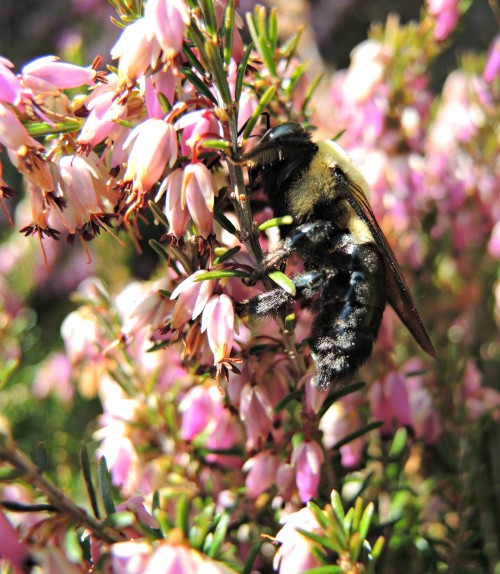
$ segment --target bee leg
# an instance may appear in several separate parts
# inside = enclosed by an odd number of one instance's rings
[[[281,288],[276,288],[260,294],[248,300],[236,304],[236,310],[239,315],[248,315],[256,317],[267,317],[279,314],[282,308],[292,303],[293,299],[292,296]]]
[[[306,223],[301,225],[292,230],[288,236],[284,239],[276,249],[267,253],[262,261],[256,268],[252,274],[250,279],[249,284],[254,284],[264,276],[272,269],[280,265],[284,260],[297,251],[302,253],[311,251],[323,244],[327,245],[334,241],[338,233],[330,222],[321,220],[316,222]]]
[[[300,297],[307,299],[313,298],[316,294],[321,292],[328,283],[335,276],[335,270],[326,271],[309,271],[297,274],[292,279],[297,291],[295,298],[281,288],[273,289],[260,294],[247,301],[243,301],[237,304],[237,312],[242,315],[250,315],[256,317],[265,317],[277,315],[284,306],[291,305],[296,297]]]

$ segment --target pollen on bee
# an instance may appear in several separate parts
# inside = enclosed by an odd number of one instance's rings
[[[239,197],[239,199],[241,203],[245,203],[247,198],[245,194],[240,194]]]

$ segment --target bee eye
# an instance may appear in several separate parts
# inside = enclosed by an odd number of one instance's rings
[[[299,124],[295,122],[286,122],[278,125],[274,127],[269,129],[263,136],[260,143],[270,142],[268,141],[285,138],[307,137],[307,133],[305,129]]]

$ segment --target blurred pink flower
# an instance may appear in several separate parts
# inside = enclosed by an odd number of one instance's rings
[[[289,501],[296,492],[296,474],[294,465],[284,462],[282,462],[279,466],[276,472],[276,485],[280,496],[284,501]]]
[[[111,566],[114,574],[143,574],[148,560],[153,552],[153,547],[147,542],[139,540],[132,540],[130,541],[116,543],[111,546]]]
[[[214,365],[229,357],[231,353],[234,335],[235,321],[235,316],[233,302],[226,294],[213,296],[206,305],[203,311],[201,323],[201,331],[207,333],[208,342],[214,356]]]
[[[488,83],[492,83],[500,74],[500,35],[497,35],[494,39],[489,49],[485,66],[483,73],[483,77]]]
[[[391,433],[395,422],[397,426],[411,425],[411,420],[410,401],[404,375],[398,371],[392,371],[387,375],[371,384],[369,391],[369,399],[372,416],[376,419],[385,422],[380,431],[387,433]]]
[[[488,243],[487,248],[488,253],[493,257],[500,260],[500,220],[494,224]]]
[[[248,473],[245,483],[247,491],[247,495],[251,498],[256,498],[262,493],[272,486],[276,484],[276,473],[280,463],[279,457],[270,451],[263,451],[248,459],[244,464],[242,470]]]
[[[72,400],[74,393],[74,388],[71,382],[71,364],[67,356],[62,353],[54,353],[45,359],[41,366],[37,371],[33,384],[32,389],[35,396],[41,399],[46,398],[52,390],[59,400],[64,402],[68,402]]]
[[[362,399],[359,393],[347,395],[333,403],[320,420],[319,427],[323,434],[323,443],[326,449],[332,449],[334,445],[349,435],[362,427],[362,421],[359,415],[359,409]],[[345,468],[349,468],[354,467],[360,464],[365,444],[365,437],[359,437],[340,447],[340,452],[342,464]]]
[[[302,380],[305,390],[305,406],[306,412],[310,415],[314,415],[318,413],[329,393],[329,390],[325,391],[320,390],[313,384],[314,374],[315,373],[311,372],[305,375]]]
[[[173,544],[167,541],[163,541],[154,551],[145,568],[142,574],[235,574],[235,571],[221,563],[211,559],[203,555],[196,550],[179,544]]]
[[[301,574],[307,570],[321,565],[320,561],[311,553],[312,542],[297,531],[298,528],[317,534],[321,534],[321,529],[319,525],[311,512],[307,507],[300,510],[300,511],[287,515],[279,521],[284,525],[277,534],[276,541],[280,543],[273,562],[274,569],[281,574]]]
[[[0,508],[0,559],[4,559],[8,561],[16,574],[22,574],[28,571],[30,561],[30,555],[28,546],[21,540],[19,535]]]
[[[49,55],[34,60],[25,65],[21,71],[22,84],[35,92],[50,93],[56,93],[60,90],[75,88],[84,85],[94,85],[97,78],[97,72],[91,67],[86,68],[65,62],[61,62],[59,58]]]
[[[291,457],[291,463],[296,467],[296,482],[300,499],[305,502],[318,496],[318,489],[321,476],[320,471],[324,458],[324,454],[322,449],[319,444],[314,441],[304,441],[294,448]]]
[[[179,410],[182,415],[180,430],[180,434],[183,439],[187,441],[191,441],[199,434],[205,430],[214,412],[215,407],[213,394],[218,392],[215,387],[208,388],[198,385],[196,385],[187,392],[179,404]]]
[[[175,57],[182,49],[186,27],[190,20],[189,14],[186,6],[183,0],[148,0],[145,9],[145,17],[150,33],[150,37],[155,36],[164,53],[163,60],[169,60]]]
[[[198,270],[186,279],[175,288],[171,295],[172,300],[177,299],[171,319],[171,327],[174,329],[181,329],[188,321],[196,319],[203,311],[212,296],[214,288],[214,281],[209,280],[205,281],[196,281],[196,277],[202,275],[207,272],[203,270]]]
[[[469,360],[466,367],[462,389],[462,395],[466,410],[468,419],[471,421],[475,420],[484,414],[499,409],[500,405],[500,392],[494,388],[483,387],[482,382],[482,375],[477,366],[472,360]],[[498,412],[496,417],[498,420]]]
[[[206,238],[213,232],[213,220],[214,198],[217,193],[217,189],[215,180],[212,174],[204,164],[199,162],[194,164],[188,164],[184,169],[181,194],[181,207],[187,206],[189,212],[197,228],[199,235]]]
[[[427,0],[427,4],[429,13],[437,18],[434,30],[434,37],[439,41],[445,40],[449,37],[456,27],[460,18],[459,5],[459,0]]]
[[[142,331],[146,332],[148,337],[157,330],[165,326],[172,308],[172,304],[168,297],[161,293],[162,290],[168,290],[170,286],[170,280],[165,277],[156,281],[148,282],[133,282],[128,284],[119,294],[116,299],[116,304],[122,318],[122,332],[128,337],[133,337],[138,335]]]
[[[241,394],[239,411],[240,417],[245,426],[247,441],[247,447],[249,450],[261,448],[261,445],[273,428],[274,410],[274,406],[270,399],[266,386],[260,385],[248,384],[243,387]]]

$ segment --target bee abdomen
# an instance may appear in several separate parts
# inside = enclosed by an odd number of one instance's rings
[[[386,303],[386,290],[385,267],[383,257],[374,244],[355,244],[351,237],[349,242],[342,244],[341,252],[336,254],[336,258],[342,258],[341,272],[325,287],[317,304],[317,312],[313,325],[311,341],[311,350],[317,369],[315,384],[319,389],[326,389],[337,386],[355,372],[370,356],[373,344],[377,336]]]

